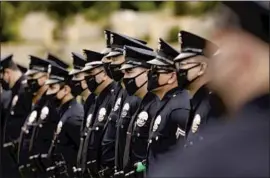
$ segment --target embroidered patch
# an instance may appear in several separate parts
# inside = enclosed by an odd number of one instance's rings
[[[143,127],[146,123],[148,119],[148,113],[144,111],[142,111],[138,116],[136,123],[138,127]]]

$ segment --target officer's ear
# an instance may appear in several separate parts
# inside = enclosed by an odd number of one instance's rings
[[[71,92],[71,88],[67,85],[66,86],[65,84],[64,89],[65,94],[67,94]]]
[[[177,76],[176,72],[172,72],[171,74],[170,72],[171,76],[168,81],[168,84],[172,84],[176,82],[177,82]]]
[[[201,61],[200,69],[198,73],[198,76],[201,76],[206,73],[207,67],[208,66],[206,62],[204,60],[202,63]]]

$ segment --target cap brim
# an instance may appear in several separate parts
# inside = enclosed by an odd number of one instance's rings
[[[45,85],[49,85],[59,83],[63,81],[59,80],[53,79],[48,79],[45,83]]]
[[[185,52],[182,52],[184,53],[180,53],[174,60],[175,61],[180,61],[184,59],[187,59],[192,57],[197,56],[197,54],[188,52],[189,53]]]
[[[120,69],[120,70],[124,70],[129,69],[136,67],[135,65],[129,64],[123,64]]]
[[[39,71],[30,69],[28,70],[27,71],[24,75],[28,76],[31,75],[35,74],[39,72],[41,71]]]
[[[147,63],[152,65],[163,66],[170,66],[168,64],[164,63],[161,61],[155,58],[155,59],[148,61]]]
[[[69,73],[69,75],[73,75],[83,72],[80,70],[76,69],[72,69]]]
[[[120,55],[122,55],[122,53],[118,51],[112,51],[107,55],[105,56],[106,58],[119,56]]]

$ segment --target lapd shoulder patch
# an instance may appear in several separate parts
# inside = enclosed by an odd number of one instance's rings
[[[44,106],[41,111],[40,118],[41,120],[45,120],[47,117],[49,113],[49,108],[46,106]]]
[[[99,112],[98,119],[99,122],[102,122],[104,120],[106,113],[106,109],[105,108],[101,108]]]
[[[153,132],[155,132],[158,128],[161,122],[161,117],[162,116],[158,115],[154,123],[153,128]]]
[[[33,111],[30,115],[28,120],[27,125],[31,125],[35,120],[37,116],[37,111]]]
[[[57,126],[56,134],[59,134],[61,131],[63,124],[62,120],[61,122],[60,120]]]
[[[86,121],[86,127],[89,128],[90,126],[91,121],[92,117],[92,114],[89,114]]]
[[[129,103],[125,103],[125,104],[122,111],[121,116],[122,117],[126,117],[128,112],[130,108],[130,107]]]
[[[15,95],[13,98],[12,103],[12,107],[13,107],[17,104],[18,100],[18,95]]]
[[[121,98],[118,98],[115,104],[113,111],[117,111],[119,109],[121,102]]]
[[[138,116],[136,123],[138,127],[143,127],[146,123],[148,119],[148,113],[144,111],[142,111]]]
[[[201,122],[201,116],[198,114],[196,114],[193,120],[192,125],[192,129],[191,127],[192,133],[198,132],[197,131],[199,126]]]

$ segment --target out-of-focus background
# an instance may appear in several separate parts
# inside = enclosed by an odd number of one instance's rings
[[[156,48],[158,39],[160,37],[166,40],[179,50],[177,35],[180,30],[187,30],[203,37],[208,38],[215,28],[214,17],[210,12],[217,4],[217,2],[205,2],[195,1],[191,2],[155,1],[138,1],[134,2],[128,1],[113,1],[109,2],[91,1],[66,1],[45,2],[1,2],[1,56],[13,53],[15,61],[24,66],[28,66],[29,60],[28,54],[35,55],[41,57],[45,57],[49,51],[71,64],[72,60],[71,56],[71,52],[77,52],[82,53],[81,49],[88,49],[100,51],[105,47],[105,43],[103,30],[108,29],[147,41],[150,47]]]

